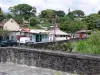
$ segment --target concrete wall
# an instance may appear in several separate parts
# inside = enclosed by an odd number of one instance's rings
[[[57,41],[66,40],[68,39],[65,37],[55,37],[56,42]]]
[[[68,36],[62,37],[59,36],[61,35],[54,37],[54,35],[50,34],[49,34],[49,41],[51,42],[55,40],[56,41],[68,40],[67,37]]]
[[[58,70],[69,72],[75,72],[75,71],[80,74],[85,75],[99,75],[100,73],[100,58],[99,56],[87,55],[78,54],[68,53],[64,53],[52,51],[37,50],[33,49],[16,48],[15,48],[0,48],[0,62],[6,63],[7,62],[13,62],[13,63],[25,65],[32,66],[47,68]]]
[[[14,32],[9,32],[8,36],[9,34],[9,40],[12,40],[17,41],[17,36],[20,35],[20,32],[16,32],[12,31]],[[13,37],[13,38],[12,39],[12,37]]]

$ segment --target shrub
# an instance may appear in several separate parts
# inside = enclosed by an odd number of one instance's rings
[[[96,31],[92,33],[88,40],[88,42],[89,44],[98,46],[100,43],[100,31]]]
[[[51,45],[50,45],[46,48],[53,50],[65,51],[70,52],[72,50],[72,46],[70,42],[69,43],[67,42],[68,43],[56,44],[58,43]]]
[[[96,54],[100,54],[100,31],[96,31],[92,33],[90,37],[89,35],[89,38],[87,40],[78,42],[76,46],[76,51],[78,52],[85,53]]]
[[[71,43],[64,43],[59,45],[63,46],[60,48],[64,51],[69,51],[67,52],[71,51],[72,48]]]

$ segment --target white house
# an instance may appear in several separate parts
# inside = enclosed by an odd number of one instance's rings
[[[65,40],[70,39],[68,38],[69,34],[60,30],[56,24],[50,31],[49,29],[49,41],[58,41]]]
[[[0,28],[4,29],[5,30],[14,31],[18,31],[20,29],[20,25],[14,20],[12,18],[8,20],[4,20],[4,21],[0,23]]]
[[[32,43],[33,42],[49,42],[49,32],[45,30],[41,30],[34,29],[30,30]]]
[[[1,22],[0,23],[0,29],[4,30],[8,30],[9,32],[10,33],[6,36],[8,40],[9,39],[16,40],[16,37],[15,39],[16,35],[16,34],[11,31],[15,31],[17,34],[17,32],[20,28],[20,27],[19,23],[18,25],[16,21],[11,18],[12,19],[5,19]]]

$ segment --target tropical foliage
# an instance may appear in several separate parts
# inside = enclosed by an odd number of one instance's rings
[[[10,12],[16,16],[19,16],[25,19],[29,19],[31,16],[35,16],[36,10],[36,8],[31,6],[27,4],[19,4],[17,5],[16,5],[12,7],[9,8]]]
[[[91,15],[87,16],[85,20],[87,24],[88,29],[92,29],[91,30],[98,28],[98,20],[100,19],[100,15],[98,14],[89,14]]]
[[[3,21],[4,17],[4,15],[2,9],[0,7],[0,22]]]
[[[93,33],[89,36],[89,40],[88,38],[87,40],[78,42],[76,46],[76,52],[86,53],[95,54],[100,54],[100,31],[96,31],[92,32]]]

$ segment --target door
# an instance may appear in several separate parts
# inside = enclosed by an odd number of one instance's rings
[[[38,34],[37,36],[36,34],[36,42],[42,42],[42,36]]]
[[[32,42],[36,42],[36,35],[32,35]]]

